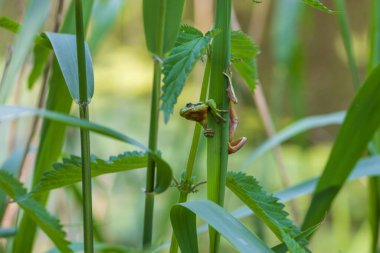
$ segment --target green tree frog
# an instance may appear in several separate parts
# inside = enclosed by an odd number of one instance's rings
[[[185,119],[194,121],[199,123],[203,127],[204,131],[204,135],[207,137],[214,137],[214,130],[208,127],[207,122],[207,118],[209,113],[214,116],[217,121],[225,123],[226,121],[221,114],[229,111],[218,109],[214,100],[210,99],[206,102],[192,103],[187,103],[186,106],[180,109],[180,116],[184,117]],[[246,143],[247,139],[246,137],[242,137],[236,140],[233,140],[234,134],[236,130],[238,123],[238,117],[234,105],[237,101],[236,97],[234,93],[232,85],[231,86],[230,76],[225,73],[223,73],[228,79],[228,86],[227,91],[230,101],[229,112],[230,119],[229,130],[229,134],[228,153],[231,154],[236,152]]]

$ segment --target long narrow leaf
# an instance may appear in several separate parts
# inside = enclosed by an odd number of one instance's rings
[[[345,112],[336,112],[334,113],[322,115],[306,117],[294,123],[282,130],[255,149],[255,151],[247,158],[242,167],[242,170],[246,169],[251,163],[266,152],[269,151],[278,145],[291,138],[301,133],[311,129],[331,125],[341,124],[343,121],[345,116]]]
[[[144,28],[147,47],[153,54],[160,55],[167,52],[172,48],[174,44],[180,27],[182,15],[184,4],[184,0],[143,0],[143,8]],[[163,45],[159,45],[159,41],[162,41]],[[163,32],[161,31],[161,27],[163,27]],[[163,26],[160,21],[164,22]]]
[[[44,33],[52,45],[55,55],[59,64],[64,78],[68,87],[70,93],[74,101],[78,102],[80,101],[79,92],[79,81],[78,72],[77,51],[76,38],[74,35],[66,34],[52,33],[48,32]],[[94,78],[91,55],[87,44],[86,43],[85,52],[86,59],[87,93],[86,100],[90,101],[93,95],[94,91]]]
[[[198,248],[196,228],[196,215],[203,219],[212,227],[228,240],[239,252],[244,253],[256,252],[258,253],[273,252],[269,247],[241,224],[238,220],[233,217],[221,207],[211,201],[203,200],[198,200],[175,205],[171,210],[171,220],[174,232],[182,252],[194,253],[199,252]]]
[[[284,211],[284,205],[275,197],[266,193],[258,183],[256,179],[251,176],[248,176],[240,172],[229,172],[227,175],[227,180],[226,184],[228,188],[252,210],[273,232],[278,238],[286,244],[289,249],[294,249],[299,248],[297,252],[308,252],[304,247],[308,242],[304,241],[299,245],[295,238],[301,234],[301,231],[288,218],[288,213]],[[296,250],[291,250],[291,252],[295,252]]]
[[[28,5],[26,11],[25,16],[22,23],[27,25],[21,27],[20,31],[15,44],[11,61],[8,69],[6,73],[4,73],[5,77],[2,79],[0,97],[0,103],[3,104],[6,100],[18,75],[17,75],[30,49],[34,42],[34,39],[37,34],[42,26],[48,13],[50,7],[51,1],[47,0],[32,0],[28,1]]]
[[[329,13],[333,13],[333,11],[328,8],[323,4],[322,3],[321,1],[317,0],[303,0],[303,2],[313,7],[326,12]]]
[[[373,135],[380,125],[380,117],[378,117],[380,110],[380,65],[373,70],[368,78],[362,86],[351,104],[346,117],[337,137],[322,175],[318,183],[311,203],[305,218],[302,228],[306,229],[320,222],[323,218],[325,214],[329,209],[334,199],[340,190],[352,170],[362,154]]]
[[[26,198],[26,190],[20,182],[7,172],[0,170],[0,188],[8,194],[24,211],[29,217],[35,221],[46,234],[55,244],[62,252],[71,252],[68,246],[69,242],[65,240],[65,234],[62,229],[62,227],[57,219],[53,217],[45,210],[43,206],[32,198]]]

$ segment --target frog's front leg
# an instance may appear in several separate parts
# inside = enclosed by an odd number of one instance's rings
[[[221,113],[225,113],[229,112],[226,110],[222,110],[218,109],[216,104],[214,100],[212,99],[210,99],[206,102],[209,107],[209,110],[211,113],[215,118],[215,119],[224,123],[226,122],[226,120],[221,114]]]

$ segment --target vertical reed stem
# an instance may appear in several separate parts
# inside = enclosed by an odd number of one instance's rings
[[[94,251],[93,246],[93,235],[92,212],[91,168],[90,167],[90,143],[89,130],[81,128],[80,131],[81,146],[82,166],[82,183],[83,205],[84,236],[84,249],[85,253],[91,253]],[[87,82],[86,69],[85,46],[85,40],[83,24],[83,15],[82,0],[76,0],[75,10],[76,22],[76,31],[77,53],[78,69],[79,87],[80,97],[79,106],[80,118],[82,119],[89,120],[89,110],[88,106],[89,100],[87,96]]]

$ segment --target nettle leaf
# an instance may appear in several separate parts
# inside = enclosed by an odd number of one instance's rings
[[[246,82],[251,90],[253,91],[255,87],[258,77],[256,61],[256,57],[259,52],[259,50],[257,46],[248,35],[240,31],[232,31],[231,34],[231,61],[234,67],[240,75]]]
[[[274,196],[265,192],[254,177],[245,174],[241,172],[229,172],[227,176],[227,180],[226,184],[228,188],[248,206],[274,233],[279,239],[285,243],[291,252],[308,252],[303,246],[307,244],[307,240],[301,240],[299,244],[295,239],[301,234],[300,229],[294,225],[291,220],[288,219],[288,213],[284,211],[284,205]],[[294,248],[294,251],[290,250]]]
[[[54,163],[53,166],[54,169],[46,171],[43,176],[40,182],[32,193],[37,193],[62,187],[76,183],[81,181],[82,177],[82,161],[80,157],[72,155],[69,158],[63,158],[63,163]],[[93,178],[100,175],[131,170],[146,167],[147,161],[147,152],[131,151],[133,152],[125,152],[116,156],[112,156],[106,161],[93,156],[91,158],[91,172]]]
[[[165,122],[168,122],[170,116],[173,112],[173,108],[177,101],[177,99],[183,88],[186,80],[189,74],[192,70],[195,64],[204,54],[209,43],[216,33],[214,32],[209,32],[204,35],[199,31],[194,28],[190,28],[189,26],[181,26],[180,35],[175,46],[168,57],[164,60],[163,67],[164,81],[164,86],[162,87],[163,93],[161,97],[162,101],[161,110],[163,110]]]
[[[328,8],[322,3],[318,0],[303,0],[303,2],[313,7],[318,9],[329,13],[333,13],[333,11]]]
[[[71,96],[72,96],[73,100],[78,103],[80,101],[79,88],[78,67],[77,58],[76,39],[75,35],[67,34],[53,33],[47,32],[43,34],[49,39],[58,62]],[[86,42],[85,48],[86,62],[87,84],[87,102],[91,101],[94,91],[94,78],[92,62],[91,55],[87,44]]]
[[[63,231],[58,219],[50,215],[42,205],[34,199],[28,196],[26,190],[21,183],[10,174],[4,170],[0,170],[0,188],[15,201],[20,207],[46,234],[55,244],[58,249],[62,252],[72,252],[68,246],[69,242],[65,240],[65,232]]]

